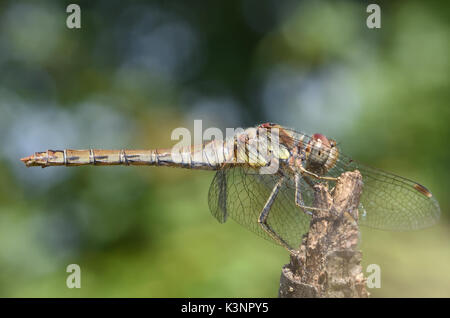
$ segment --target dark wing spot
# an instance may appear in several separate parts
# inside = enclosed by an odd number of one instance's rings
[[[432,196],[431,192],[429,191],[423,186],[417,183],[415,185],[414,183],[414,188],[421,193],[429,198],[433,197]]]

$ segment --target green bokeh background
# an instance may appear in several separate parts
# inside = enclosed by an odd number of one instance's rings
[[[450,157],[449,58],[450,54],[448,2],[416,1],[377,2],[381,7],[382,29],[367,29],[366,1],[127,1],[81,1],[82,29],[69,29],[65,26],[69,1],[18,1],[0,1],[0,297],[277,297],[281,267],[289,260],[286,250],[260,238],[231,221],[222,226],[208,213],[207,192],[214,173],[166,168],[127,167],[25,168],[18,158],[48,149],[79,148],[151,148],[172,146],[171,133],[177,127],[193,128],[193,119],[203,119],[203,127],[246,127],[270,120],[309,133],[321,132],[338,140],[343,152],[365,163],[402,175],[426,185],[439,200],[443,216],[437,226],[416,232],[387,232],[362,228],[363,265],[381,265],[381,288],[369,290],[376,297],[450,297],[450,230],[449,217]],[[74,263],[81,266],[81,289],[66,288],[66,265]]]

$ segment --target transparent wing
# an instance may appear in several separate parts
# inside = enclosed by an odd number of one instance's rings
[[[413,230],[427,227],[436,223],[440,216],[440,208],[435,196],[423,186],[415,182],[399,176],[377,169],[366,166],[357,162],[342,154],[340,154],[335,166],[326,174],[328,176],[337,177],[346,171],[350,171],[359,170],[363,177],[364,186],[360,202],[359,213],[360,224],[366,226],[386,230]],[[296,143],[303,142],[304,146],[312,138],[305,134],[288,129],[284,129]]]
[[[336,165],[329,173],[333,176],[338,176],[345,171],[352,171],[357,169],[362,173],[364,183],[362,195],[360,201],[359,212],[360,224],[375,228],[387,230],[413,230],[427,227],[433,225],[439,220],[440,214],[439,204],[433,195],[423,186],[415,182],[383,171],[378,169],[368,167],[351,160],[344,156],[341,156]]]
[[[211,213],[222,223],[229,217],[260,236],[273,242],[275,242],[261,227],[258,223],[258,218],[273,188],[281,176],[277,174],[267,175],[258,174],[258,170],[246,167],[235,167],[233,168],[225,168],[217,172],[210,187],[208,200]],[[268,223],[280,237],[284,239],[291,247],[298,247],[301,242],[302,235],[306,233],[309,227],[310,217],[295,205],[294,189],[294,185],[291,179],[287,179],[285,184],[282,187],[269,213]],[[307,184],[302,182],[305,203],[312,204],[313,193]]]

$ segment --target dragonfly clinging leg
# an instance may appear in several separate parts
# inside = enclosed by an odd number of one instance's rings
[[[302,191],[301,186],[301,182],[300,182],[302,177],[297,173],[296,172],[294,176],[295,184],[295,202],[296,206],[302,210],[304,212],[309,215],[313,214],[314,213],[310,211],[316,210],[314,211],[323,210],[318,208],[307,206],[304,203],[301,192]],[[310,183],[308,183],[309,181],[308,179],[304,179],[307,183],[307,185],[313,188],[313,185]]]
[[[276,241],[284,247],[291,253],[294,253],[294,249],[275,232],[267,222],[270,210],[277,196],[284,181],[284,177],[281,177],[275,185],[262,210],[258,218],[258,222],[265,231]]]

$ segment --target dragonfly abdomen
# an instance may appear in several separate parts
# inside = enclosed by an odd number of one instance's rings
[[[206,143],[202,145],[178,147],[163,149],[141,150],[107,150],[97,149],[75,150],[71,149],[57,150],[49,150],[42,152],[37,152],[33,155],[20,159],[28,166],[39,166],[43,167],[54,166],[110,165],[129,165],[168,166],[204,170],[216,170],[226,165],[234,165],[238,163],[238,155],[236,150],[232,141],[221,141],[217,140]]]
[[[69,149],[61,150],[48,150],[44,152],[38,152],[31,156],[20,159],[28,166],[39,166],[43,167],[52,166],[110,165],[134,165],[167,166],[205,170],[216,170],[228,166],[239,166],[244,165],[254,168],[259,168],[269,165],[272,159],[286,160],[289,156],[289,151],[284,147],[274,147],[270,142],[270,137],[265,129],[250,128],[225,140],[216,140],[193,146],[183,146],[177,145],[171,148],[165,149],[141,150],[102,150],[98,149],[76,150]]]
[[[155,156],[152,150],[111,150],[93,149],[81,150],[65,149],[63,150],[48,150],[44,152],[37,152],[33,155],[20,159],[28,166],[39,166],[43,167],[52,166],[71,166],[94,165],[146,165],[153,161]]]

